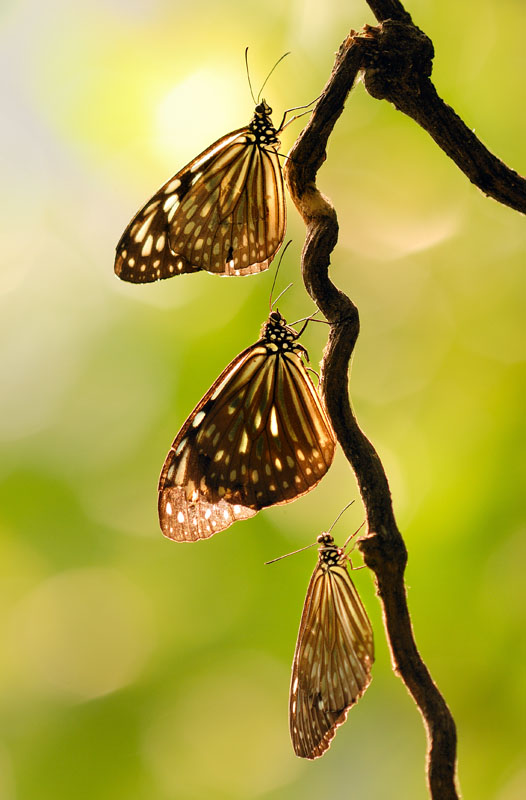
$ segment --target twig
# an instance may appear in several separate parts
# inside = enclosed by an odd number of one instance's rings
[[[434,51],[432,42],[421,30],[412,24],[408,14],[404,18],[401,14],[395,19],[387,19],[377,27],[366,26],[360,36],[363,47],[364,86],[375,99],[386,99],[425,129],[439,146],[477,187],[490,197],[521,212],[526,214],[526,180],[489,151],[450,106],[439,97],[430,79]],[[376,6],[401,6],[396,0],[370,0],[369,4],[376,14]]]
[[[387,479],[378,455],[359,427],[351,409],[348,393],[348,376],[349,362],[359,331],[358,310],[348,297],[334,286],[328,276],[330,256],[338,238],[338,224],[334,207],[318,190],[315,182],[317,172],[324,160],[327,141],[363,61],[365,40],[351,33],[338,52],[332,74],[309,122],[292,149],[285,167],[286,179],[293,199],[305,222],[307,230],[302,256],[302,271],[306,289],[331,324],[329,339],[323,357],[321,385],[328,413],[341,446],[356,475],[367,514],[368,535],[358,542],[366,564],[375,572],[378,594],[381,599],[394,668],[410,691],[423,717],[428,737],[428,783],[433,800],[459,800],[455,783],[456,731],[452,715],[419,654],[413,636],[403,576],[407,559],[406,548],[395,522]]]
[[[367,0],[368,4],[379,22],[389,19],[402,21],[411,22],[411,18],[409,14],[398,0]]]

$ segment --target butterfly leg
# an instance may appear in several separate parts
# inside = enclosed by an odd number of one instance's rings
[[[278,134],[284,130],[287,126],[297,119],[306,114],[310,112],[310,107],[316,103],[320,99],[321,94],[312,101],[307,104],[301,106],[295,107],[288,109],[284,112],[282,120],[280,125],[277,131]],[[304,109],[309,109],[302,114],[294,115],[289,121],[285,123],[286,118],[289,113]]]

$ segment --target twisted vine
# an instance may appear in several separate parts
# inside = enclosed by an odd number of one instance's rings
[[[395,520],[387,477],[374,447],[361,430],[351,408],[348,391],[349,362],[359,333],[358,307],[329,279],[330,256],[338,240],[338,222],[335,208],[316,186],[317,172],[325,159],[327,142],[358,73],[363,70],[365,87],[374,98],[388,100],[424,127],[438,144],[476,186],[500,202],[526,214],[526,181],[487,150],[460,118],[438,96],[430,80],[434,52],[432,42],[412,22],[399,0],[369,0],[369,5],[381,24],[377,27],[366,26],[360,34],[352,30],[338,52],[331,75],[307,125],[290,151],[285,168],[285,175],[291,196],[306,225],[306,236],[302,254],[302,273],[306,289],[331,326],[321,366],[321,391],[338,440],[356,476],[367,516],[368,532],[358,543],[366,564],[374,573],[394,669],[409,690],[423,718],[428,740],[427,779],[432,800],[459,800],[456,776],[456,727],[450,711],[418,651],[412,629],[404,581],[407,551]]]

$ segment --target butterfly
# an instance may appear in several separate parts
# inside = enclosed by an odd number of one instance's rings
[[[166,458],[159,481],[159,517],[162,534],[177,541],[194,541],[207,538],[231,525],[235,521],[251,517],[264,507],[290,502],[314,488],[331,466],[335,449],[335,436],[319,396],[302,360],[308,353],[297,340],[301,333],[288,326],[279,311],[273,310],[262,327],[260,339],[237,356],[220,375],[191,413],[177,435]]]
[[[333,537],[327,532],[317,537],[319,557],[308,587],[301,619],[293,663],[289,705],[289,726],[295,755],[309,759],[319,758],[328,749],[338,726],[345,722],[349,710],[364,693],[371,680],[371,669],[374,659],[373,633],[370,622],[347,569],[347,564],[350,560],[344,549],[336,547]]]
[[[249,124],[222,137],[170,178],[133,218],[124,232],[116,248],[115,272],[121,279],[135,283],[144,283],[202,270],[222,275],[247,275],[266,270],[285,238],[286,211],[282,171],[278,156],[279,134],[284,128],[285,114],[279,129],[274,128],[271,118],[272,110],[264,100],[256,104],[254,116]]]

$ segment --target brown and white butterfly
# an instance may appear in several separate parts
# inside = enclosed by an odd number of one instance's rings
[[[338,549],[331,534],[325,533],[317,537],[319,557],[308,587],[301,620],[293,663],[289,707],[289,723],[292,742],[296,755],[309,759],[319,758],[328,749],[338,726],[345,722],[349,710],[364,693],[371,680],[371,669],[374,659],[373,633],[369,619],[349,574],[347,565],[350,560],[343,547]]]
[[[284,128],[285,114],[279,130],[274,127],[270,116],[272,110],[263,99],[255,108],[254,117],[248,125],[223,136],[174,175],[146,204],[133,218],[118,243],[114,270],[121,279],[135,283],[150,282],[180,274],[203,270],[222,275],[249,275],[267,269],[284,239],[286,220],[286,211],[282,171],[278,156],[279,134]]]
[[[231,525],[234,521],[249,518],[263,508],[292,501],[314,488],[329,469],[335,452],[335,436],[319,396],[302,360],[307,351],[297,340],[300,333],[291,328],[277,310],[271,312],[258,341],[239,354],[224,370],[191,413],[175,439],[164,463],[159,482],[159,520],[164,535],[177,541],[194,541],[207,538]]]

